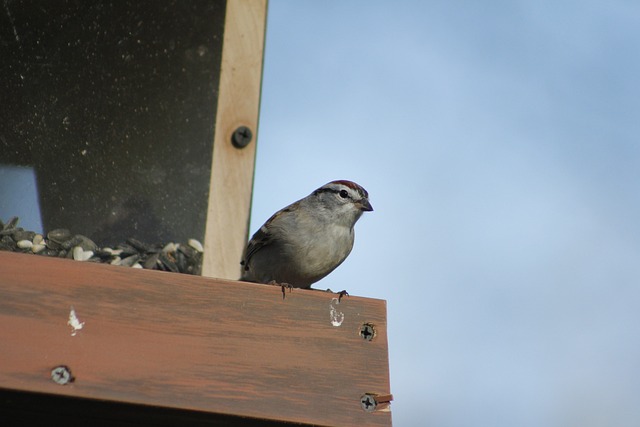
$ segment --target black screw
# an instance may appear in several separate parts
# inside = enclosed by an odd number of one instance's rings
[[[55,367],[51,371],[51,377],[53,381],[60,385],[65,385],[74,381],[75,379],[72,374],[68,366],[63,365]]]
[[[369,394],[365,394],[361,397],[360,401],[362,409],[366,412],[372,412],[376,409],[377,403],[373,395]]]
[[[375,334],[375,329],[373,325],[369,323],[365,323],[361,326],[359,334],[365,340],[370,341],[374,338]]]
[[[241,149],[246,147],[250,143],[252,139],[252,131],[248,127],[244,126],[240,126],[233,132],[232,136],[231,141],[234,147]]]

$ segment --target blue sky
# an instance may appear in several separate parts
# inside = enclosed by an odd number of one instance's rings
[[[637,398],[640,394],[640,124],[640,5],[630,1],[586,2],[513,1],[507,2],[392,2],[374,1],[308,2],[272,0],[269,10],[252,224],[252,232],[275,211],[333,179],[352,179],[368,189],[375,211],[359,220],[354,251],[348,260],[316,287],[348,290],[352,294],[386,299],[388,311],[394,425],[473,426],[631,426],[640,423]]]

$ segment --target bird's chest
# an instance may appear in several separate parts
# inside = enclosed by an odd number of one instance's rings
[[[297,252],[294,256],[300,261],[305,263],[307,268],[319,273],[332,270],[343,261],[349,254],[352,248],[354,239],[353,229],[347,227],[331,225],[323,225],[316,228],[310,235],[305,237],[305,243]]]

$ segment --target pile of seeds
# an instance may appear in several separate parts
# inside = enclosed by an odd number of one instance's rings
[[[100,248],[88,237],[78,234],[72,234],[68,229],[58,229],[50,231],[46,236],[18,227],[19,218],[13,217],[5,224],[0,219],[0,250],[35,254],[53,257],[67,258],[82,261],[95,262],[132,267],[167,271],[199,275],[201,271],[203,245],[195,239],[189,239],[187,244],[174,243],[150,245],[133,238],[127,239],[125,243],[118,244],[115,248],[106,247]]]

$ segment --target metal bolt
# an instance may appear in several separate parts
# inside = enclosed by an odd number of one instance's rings
[[[360,401],[362,409],[366,412],[373,412],[376,408],[377,404],[376,400],[374,396],[370,394],[365,394],[361,397]]]
[[[74,381],[75,379],[72,374],[68,366],[63,365],[55,367],[51,371],[51,377],[54,382],[60,385],[65,385]]]
[[[373,325],[369,323],[364,323],[361,327],[359,333],[362,338],[368,341],[371,341],[374,337],[376,333],[375,329]]]
[[[231,141],[234,147],[241,149],[246,147],[250,143],[252,139],[252,131],[248,127],[244,126],[240,126],[233,132],[232,136]]]

